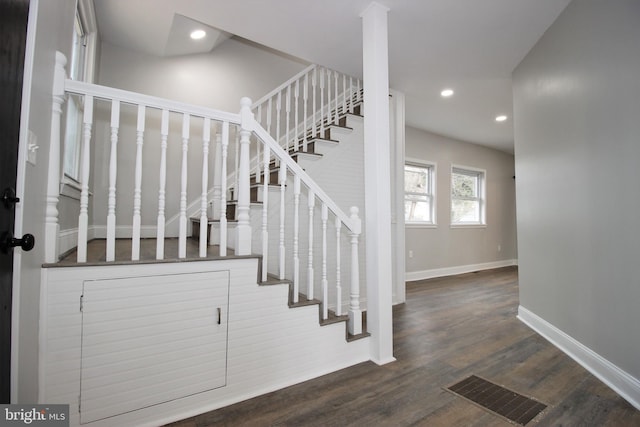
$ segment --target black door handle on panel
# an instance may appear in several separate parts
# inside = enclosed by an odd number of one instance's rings
[[[21,247],[23,251],[28,251],[32,250],[35,245],[35,237],[31,234],[24,234],[21,239],[14,238],[10,232],[4,232],[0,238],[0,250],[5,253],[8,253],[12,248],[17,246]]]
[[[3,190],[1,196],[0,194],[0,199],[5,207],[5,208],[9,209],[13,207],[16,203],[20,202],[20,199],[16,197],[15,191],[12,188],[8,187]]]

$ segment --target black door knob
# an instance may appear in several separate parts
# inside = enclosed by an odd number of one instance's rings
[[[31,234],[24,234],[21,239],[14,238],[10,232],[4,232],[0,238],[0,250],[5,253],[7,253],[14,247],[20,246],[24,251],[28,251],[32,250],[35,245],[35,237]]]
[[[0,200],[7,209],[14,207],[12,206],[14,205],[20,201],[20,199],[16,197],[15,191],[12,188],[8,187],[3,190],[0,196]]]

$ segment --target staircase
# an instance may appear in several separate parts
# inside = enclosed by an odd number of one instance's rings
[[[254,104],[245,97],[237,114],[66,79],[64,55],[57,54],[54,78],[51,151],[46,206],[41,314],[41,401],[71,404],[71,425],[89,422],[96,426],[158,424],[233,403],[369,360],[370,353],[365,314],[361,307],[364,272],[360,207],[364,206],[362,103],[361,82],[320,66],[311,66]],[[59,212],[61,117],[66,96],[80,97],[82,106],[82,180],[74,261],[61,263]],[[127,260],[120,256],[124,244]],[[106,404],[119,395],[118,403]]]
[[[178,260],[187,258],[187,238],[191,235],[197,238],[200,258],[207,258],[211,244],[219,248],[218,256],[225,257],[230,249],[237,256],[257,255],[261,257],[260,283],[272,282],[268,275],[291,284],[291,304],[320,301],[322,321],[349,316],[348,331],[353,336],[363,335],[360,290],[365,288],[360,279],[363,256],[359,252],[361,221],[355,199],[363,207],[363,186],[346,185],[323,164],[323,157],[333,151],[339,151],[340,141],[354,130],[350,123],[362,119],[362,86],[359,80],[313,64],[253,104],[245,98],[237,115],[111,88],[65,79],[64,56],[58,55],[55,75],[52,154],[60,150],[60,122],[62,106],[66,97],[79,97],[84,106],[82,114],[82,185],[79,204],[76,262],[87,263],[87,242],[97,237],[105,238],[105,262],[115,262],[115,237],[131,237],[131,262],[141,261],[141,238],[156,238],[156,260],[165,260],[165,242],[167,238],[178,238]],[[58,243],[59,162],[51,161],[47,203],[45,257],[47,262],[56,263],[60,254]],[[328,179],[339,196],[345,188],[353,188],[353,193],[339,204],[318,184]],[[105,225],[96,224],[96,214],[89,212],[102,203],[105,207]],[[104,164],[92,161],[92,150],[110,152]],[[92,168],[95,176],[108,176],[103,185],[89,187]],[[156,203],[147,189],[151,180],[157,182]],[[133,217],[123,217],[122,205],[132,208]],[[133,194],[133,204],[126,194]],[[126,157],[118,151],[128,150]]]
[[[333,123],[328,119],[317,125],[316,130],[309,128],[290,145],[288,155],[317,182],[324,181],[322,187],[329,191],[340,206],[345,208],[364,193],[363,184],[353,185],[351,191],[345,193],[343,176],[348,176],[348,170],[361,170],[363,166],[357,167],[354,163],[362,162],[362,140],[363,136],[361,106],[360,102],[353,107],[352,112],[339,110],[337,122]],[[327,289],[327,295],[314,295],[313,290],[301,290],[293,281],[295,273],[290,267],[282,279],[277,273],[281,267],[275,257],[265,258],[259,284],[263,286],[282,284],[287,284],[290,288],[288,305],[292,308],[311,305],[318,305],[320,325],[325,325],[340,322],[348,322],[349,316],[344,314],[349,307],[325,304],[322,301],[335,300],[337,293]],[[283,185],[279,184],[281,167],[279,162],[274,159],[270,159],[267,170],[257,170],[250,175],[250,213],[252,229],[261,230],[262,213],[267,203],[266,212],[278,212]],[[226,215],[227,223],[232,231],[238,222],[236,207],[238,203],[236,190],[233,185],[228,191],[229,197],[226,207]],[[219,240],[220,221],[212,218],[208,217],[210,243]],[[290,197],[284,203],[285,221],[295,215],[293,207],[295,203]],[[193,238],[199,238],[201,218],[191,216],[192,234]],[[268,226],[268,234],[279,234],[278,218],[271,217]],[[368,336],[364,319],[362,333],[351,334],[348,329],[346,336],[348,341]],[[303,284],[308,283],[309,273],[304,267],[298,274],[299,282]],[[253,253],[261,253],[262,249],[259,244],[261,240],[259,234],[254,234]],[[298,247],[308,248],[308,235],[304,233],[298,237]],[[328,167],[327,162],[340,162],[340,160],[347,163],[341,167]],[[284,190],[295,185],[295,180],[291,177],[284,183]],[[274,244],[269,248],[268,253],[278,253],[278,247]],[[315,283],[322,283],[322,276],[316,273],[314,279]],[[288,259],[295,259],[293,248],[288,253]],[[230,239],[228,246],[235,251],[235,242]],[[312,250],[322,251],[322,246],[316,243]],[[344,147],[345,143],[355,145]],[[332,110],[331,118],[336,117]],[[324,127],[322,134],[318,132]],[[265,192],[269,193],[265,198]]]

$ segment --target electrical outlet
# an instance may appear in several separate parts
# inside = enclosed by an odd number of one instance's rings
[[[497,250],[498,248],[498,252],[501,252],[501,246],[499,243]]]
[[[413,251],[411,250],[409,250],[409,258],[413,258]]]

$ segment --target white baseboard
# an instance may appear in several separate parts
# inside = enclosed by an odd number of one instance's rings
[[[517,265],[517,259],[511,259],[509,260],[504,260],[485,263],[457,266],[426,270],[411,272],[406,272],[406,281],[410,281],[423,280],[432,278],[448,276],[467,273],[477,271],[510,266]]]
[[[59,254],[63,254],[77,246],[78,232],[78,228],[73,228],[71,229],[63,230],[59,232],[58,239],[58,248]],[[96,238],[96,229],[92,226],[88,228],[88,240]]]
[[[527,309],[519,305],[517,317],[524,323],[577,362],[612,389],[640,411],[640,381],[603,357]]]
[[[74,228],[65,230],[59,232],[58,243],[59,253],[62,254],[76,247],[77,243],[78,229]],[[100,226],[90,226],[88,230],[88,240],[97,239],[106,239],[106,226]],[[132,238],[132,226],[116,226],[116,238]],[[141,226],[141,238],[155,238],[157,226]],[[178,236],[167,235],[165,237],[176,237]]]
[[[157,227],[153,225],[146,226],[142,225],[140,231],[141,238],[156,238],[157,234]],[[116,226],[116,238],[132,238],[132,226]],[[95,238],[106,239],[107,235],[107,230],[105,225],[101,225],[99,226],[95,226]],[[165,231],[165,237],[178,237],[171,235]]]

